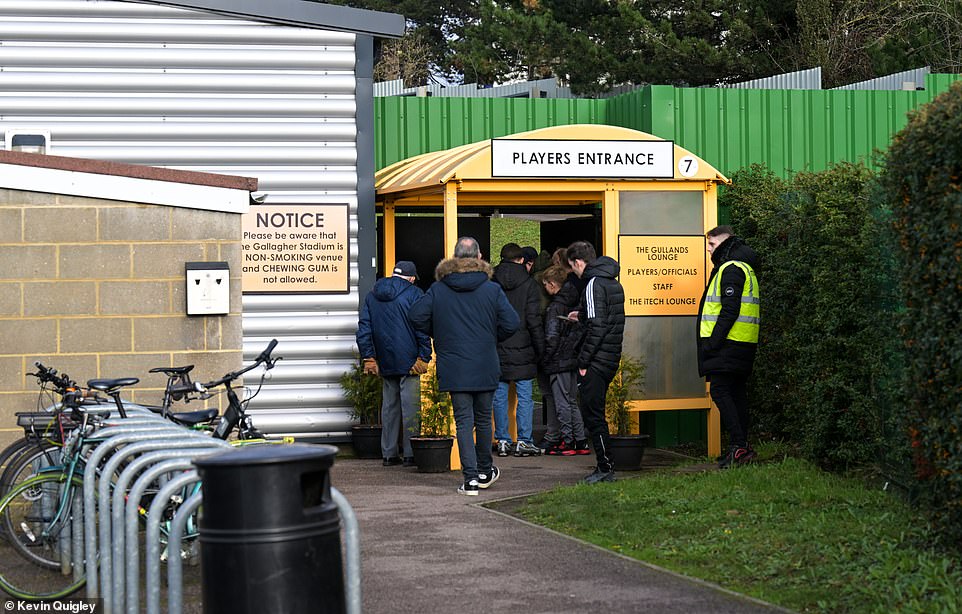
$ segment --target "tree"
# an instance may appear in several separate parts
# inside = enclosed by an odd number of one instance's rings
[[[432,51],[419,32],[413,32],[401,38],[387,42],[382,45],[380,57],[374,68],[374,81],[383,81],[403,79],[407,86],[417,86],[427,84],[430,77],[430,67],[432,59]]]
[[[666,84],[696,86],[741,81],[820,66],[826,88],[926,65],[942,71],[962,71],[962,0],[651,0],[454,0],[440,5],[419,0],[329,0],[357,7],[402,13],[407,19],[409,37],[428,48],[427,74],[436,79],[491,84],[513,80],[555,77],[583,96],[601,94],[620,84]],[[428,78],[411,66],[407,70],[421,82]],[[384,62],[399,60],[386,49]],[[398,74],[398,66],[385,68],[384,74]]]
[[[429,74],[435,77],[459,79],[459,75],[452,71],[450,41],[458,37],[463,24],[477,15],[474,0],[446,0],[442,2],[427,2],[423,0],[312,0],[364,9],[396,13],[403,15],[406,21],[406,32],[403,38],[415,38],[419,40],[418,46],[423,45],[427,47],[429,59],[427,67]]]

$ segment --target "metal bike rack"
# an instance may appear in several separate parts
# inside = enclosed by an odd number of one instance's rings
[[[168,536],[168,549],[180,549],[187,521],[196,511],[202,502],[202,492],[198,491],[183,503],[174,516]],[[183,604],[183,585],[182,562],[179,557],[168,558],[168,614],[182,614]],[[158,603],[157,607],[159,611],[159,586],[158,589]],[[151,601],[149,599],[148,608]]]
[[[139,501],[144,495],[148,487],[163,475],[194,469],[191,460],[198,456],[211,453],[217,448],[194,450],[172,459],[157,462],[142,472],[137,478],[129,492],[124,513],[124,528],[126,533],[124,547],[124,566],[119,565],[119,560],[115,559],[115,568],[126,568],[125,588],[126,608],[127,614],[139,614],[139,588],[140,566],[138,537],[140,521]],[[163,508],[157,509],[154,504],[159,497],[155,497],[147,516],[150,520],[152,512],[155,519],[161,515]],[[151,569],[160,566],[153,564],[156,559],[145,557],[145,570],[148,575]],[[172,553],[168,550],[168,556],[180,556],[180,551]],[[141,458],[156,455],[160,459],[159,452]],[[160,525],[158,524],[158,541]],[[115,596],[120,601],[119,594]]]
[[[125,423],[120,426],[111,426],[95,433],[97,442],[86,462],[83,485],[84,526],[87,591],[87,596],[93,599],[100,596],[98,580],[98,537],[101,544],[109,543],[110,535],[108,526],[109,516],[99,516],[101,529],[98,534],[97,496],[98,485],[103,487],[99,492],[100,500],[104,504],[99,506],[99,512],[109,510],[107,503],[109,496],[110,480],[98,484],[98,468],[108,454],[122,446],[140,442],[156,442],[160,439],[184,440],[185,435],[211,442],[210,438],[188,431],[167,421],[148,424],[135,424]],[[168,449],[171,445],[166,441],[159,449]],[[111,475],[119,463],[119,459],[109,470]]]
[[[201,492],[198,490],[180,505],[168,532],[168,584],[169,588],[168,611],[172,613],[175,608],[180,609],[182,600],[182,563],[180,553],[184,526],[199,506]],[[200,480],[196,470],[191,469],[170,480],[157,494],[151,504],[147,516],[145,561],[156,561],[160,559],[160,515],[171,499],[184,489]],[[147,614],[160,614],[160,595],[161,591],[160,566],[147,563],[146,567],[145,588],[147,602],[146,607]],[[178,522],[177,515],[181,516],[180,527],[176,532],[176,540],[174,527]],[[175,565],[178,571],[177,578],[173,578]]]
[[[123,605],[123,554],[124,534],[122,525],[123,515],[123,503],[127,488],[136,473],[152,462],[186,454],[189,449],[200,449],[231,448],[230,443],[198,434],[193,436],[191,432],[179,427],[179,432],[174,433],[158,432],[149,440],[134,442],[119,448],[107,462],[102,471],[102,476],[113,476],[124,461],[136,455],[145,455],[131,462],[121,473],[115,484],[108,479],[101,479],[97,485],[100,504],[98,510],[100,542],[100,587],[106,613],[119,612]],[[112,565],[115,556],[119,559],[120,565]],[[158,456],[149,456],[148,452],[158,452]]]

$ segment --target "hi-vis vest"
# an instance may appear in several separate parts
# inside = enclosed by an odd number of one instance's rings
[[[707,292],[700,320],[700,338],[710,337],[717,321],[722,308],[720,292],[722,274],[728,266],[737,266],[742,269],[745,274],[745,282],[742,294],[739,314],[727,336],[728,340],[758,344],[760,317],[760,307],[758,285],[757,279],[753,270],[748,264],[740,261],[728,261],[721,266],[715,276]]]

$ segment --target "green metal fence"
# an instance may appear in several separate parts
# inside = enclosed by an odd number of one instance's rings
[[[610,124],[631,128],[675,141],[727,174],[754,163],[764,163],[782,176],[798,171],[819,171],[835,162],[864,160],[871,164],[874,151],[885,149],[893,134],[906,125],[906,114],[939,94],[962,75],[928,75],[924,91],[817,90],[761,90],[714,88],[678,88],[671,86],[651,86],[620,96],[603,100],[395,97],[375,98],[376,146],[377,169],[414,155],[543,127],[580,123]]]
[[[605,100],[388,97],[375,99],[376,144],[376,168],[416,155],[543,127],[580,123],[610,124],[635,129],[671,140],[707,161],[727,176],[753,163],[763,163],[784,177],[796,171],[819,171],[838,161],[864,161],[873,166],[873,154],[886,149],[893,135],[906,125],[908,112],[934,99],[962,75],[928,74],[925,91],[847,90],[761,90],[652,86]],[[642,413],[641,430],[652,435],[652,446],[668,446],[707,439],[702,411]]]

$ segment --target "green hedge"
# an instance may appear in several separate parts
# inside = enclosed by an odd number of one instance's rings
[[[883,227],[872,211],[873,174],[863,165],[844,163],[818,173],[799,173],[784,181],[762,165],[738,171],[719,201],[729,209],[733,227],[761,255],[762,330],[751,393],[756,430],[795,443],[803,454],[824,468],[839,469],[877,460],[886,448],[884,443],[891,412],[880,402],[888,353],[883,335],[891,334],[892,326],[880,322],[887,302],[886,275],[876,256]]]
[[[896,268],[905,307],[897,326],[885,326],[885,332],[902,336],[905,349],[904,405],[915,457],[916,476],[923,485],[922,491],[938,525],[953,538],[962,540],[962,323],[962,154],[962,83],[957,85],[911,115],[909,124],[895,138],[887,154],[880,183],[892,211],[897,240]]]

